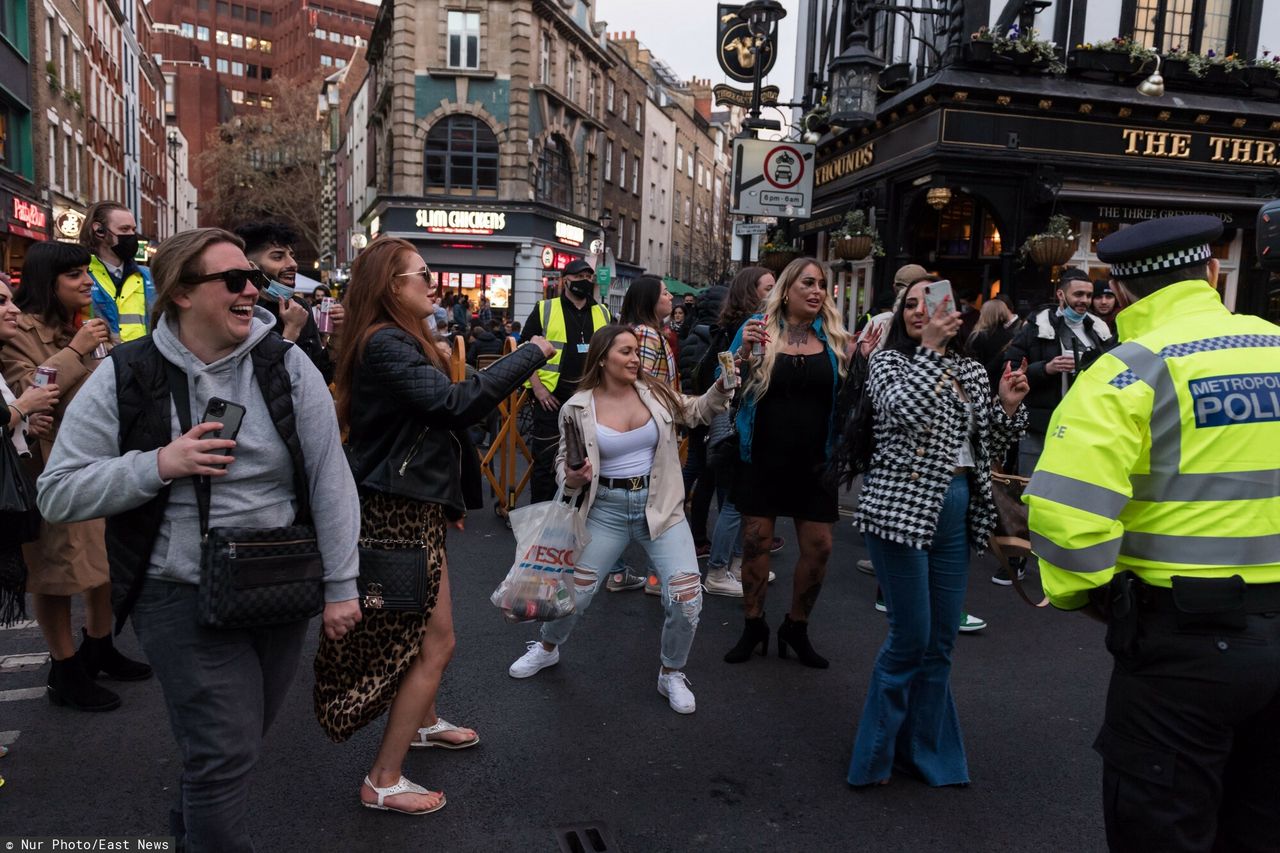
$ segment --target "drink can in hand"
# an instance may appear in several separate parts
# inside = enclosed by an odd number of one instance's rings
[[[33,385],[37,387],[43,387],[50,384],[56,384],[58,372],[56,368],[47,366],[36,367]]]
[[[96,360],[101,360],[107,357],[109,351],[105,342],[101,342],[96,346],[92,352],[92,357]]]
[[[320,302],[318,315],[316,319],[318,331],[323,334],[328,334],[333,332],[333,323],[331,313],[330,314],[334,301],[332,297],[323,297]]]

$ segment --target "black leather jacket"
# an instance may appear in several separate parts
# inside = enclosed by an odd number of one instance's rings
[[[456,383],[429,362],[413,336],[392,327],[373,334],[355,371],[348,441],[348,455],[356,484],[361,488],[443,505],[449,518],[460,518],[466,510],[483,507],[479,459],[465,429],[481,420],[547,361],[536,345],[525,345],[463,382]]]

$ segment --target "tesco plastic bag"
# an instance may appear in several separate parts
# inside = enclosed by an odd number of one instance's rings
[[[571,615],[576,607],[573,577],[576,556],[585,542],[586,536],[579,513],[558,494],[554,500],[511,510],[510,518],[517,540],[515,560],[507,575],[490,597],[491,602],[502,611],[506,620],[513,623],[532,621],[551,621]]]

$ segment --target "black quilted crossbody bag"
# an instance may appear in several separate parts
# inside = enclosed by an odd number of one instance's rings
[[[311,518],[309,485],[299,446],[293,461],[297,511],[293,525],[271,528],[233,527],[209,528],[211,485],[209,477],[197,477],[195,485],[202,539],[200,580],[197,601],[197,622],[204,627],[229,629],[262,627],[309,619],[322,612],[324,605],[323,564]],[[184,435],[192,427],[186,374],[168,362],[170,388]]]
[[[358,584],[359,600],[364,611],[421,611],[425,608],[428,592],[426,548],[422,542],[414,540],[360,539],[358,548],[360,565]]]

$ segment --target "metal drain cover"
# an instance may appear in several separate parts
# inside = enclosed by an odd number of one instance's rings
[[[554,830],[561,853],[621,853],[621,849],[614,839],[611,831],[606,824],[599,822],[589,822],[558,827]]]

